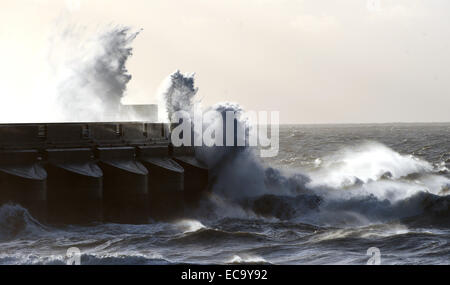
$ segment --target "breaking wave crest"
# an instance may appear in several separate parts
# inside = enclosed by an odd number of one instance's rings
[[[8,240],[23,236],[31,236],[40,234],[46,231],[46,227],[33,218],[27,210],[19,205],[5,204],[0,207],[0,240]]]
[[[373,142],[369,142],[352,148],[346,148],[336,153],[323,158],[319,160],[318,170],[311,175],[315,185],[325,185],[335,187],[345,187],[357,184],[366,183],[384,178],[389,179],[397,179],[416,174],[432,173],[434,169],[433,165],[412,155],[402,155],[387,147],[379,143]]]

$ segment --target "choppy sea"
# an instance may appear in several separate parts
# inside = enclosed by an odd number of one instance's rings
[[[234,157],[217,171],[211,194],[194,209],[187,211],[185,217],[169,222],[150,221],[142,225],[106,224],[53,226],[39,222],[19,205],[0,205],[0,264],[65,264],[67,249],[73,247],[81,249],[81,264],[173,264],[184,263],[207,264],[249,263],[292,264],[366,264],[371,256],[367,255],[368,248],[379,248],[381,264],[450,264],[450,124],[382,124],[378,125],[284,125],[280,127],[280,147],[277,157],[261,159],[249,149]]]

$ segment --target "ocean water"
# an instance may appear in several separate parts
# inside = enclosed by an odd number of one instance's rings
[[[87,226],[68,225],[59,227],[40,223],[19,205],[4,205],[0,207],[0,264],[65,264],[67,248],[74,247],[81,249],[81,264],[173,264],[184,263],[207,264],[249,263],[292,264],[366,264],[370,257],[366,251],[374,246],[380,250],[381,264],[450,264],[450,124],[387,124],[382,125],[285,125],[280,128],[280,149],[277,157],[261,159],[250,149],[215,152],[207,151],[199,152],[200,159],[222,161],[211,170],[214,178],[211,195],[207,197],[194,209],[186,209],[185,217],[169,222],[151,221],[144,225],[99,224]]]

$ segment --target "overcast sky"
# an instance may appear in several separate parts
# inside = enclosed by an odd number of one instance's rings
[[[36,58],[43,55],[54,30],[62,23],[90,27],[98,27],[109,23],[127,25],[143,31],[134,42],[134,55],[127,66],[133,78],[129,85],[129,95],[154,101],[157,88],[165,77],[178,68],[183,72],[196,72],[197,84],[204,107],[223,101],[239,102],[247,110],[280,111],[280,122],[285,123],[341,123],[450,121],[450,1],[444,0],[368,0],[302,0],[129,0],[125,1],[103,0],[0,0],[0,51],[2,57],[0,75],[1,113],[19,104],[27,104],[30,111],[38,100],[36,88],[29,90],[40,68]],[[34,99],[27,98],[33,92]]]

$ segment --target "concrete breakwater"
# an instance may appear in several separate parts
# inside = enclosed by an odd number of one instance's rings
[[[186,205],[193,205],[208,189],[208,170],[202,163],[195,159],[193,147],[171,147],[169,139],[169,125],[159,123],[133,122],[87,123],[70,123],[0,124],[0,203],[17,203],[25,207],[38,219],[52,223],[88,224],[93,222],[146,223],[149,217],[157,219],[169,219],[182,215]]]

